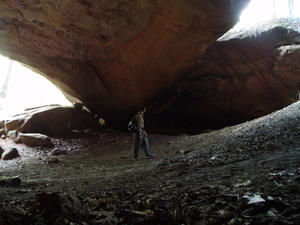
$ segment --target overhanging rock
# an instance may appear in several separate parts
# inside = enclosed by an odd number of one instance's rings
[[[154,0],[97,0],[93,1],[81,0],[24,0],[20,1],[10,0],[2,0],[0,4],[0,50],[2,54],[21,62],[32,68],[46,77],[61,89],[72,102],[80,100],[93,112],[105,118],[108,123],[116,128],[123,127],[135,110],[154,96],[160,91],[179,79],[183,72],[190,69],[198,60],[208,45],[228,30],[237,20],[239,14],[250,0]]]

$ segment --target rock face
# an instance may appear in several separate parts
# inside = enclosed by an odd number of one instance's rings
[[[119,127],[124,125],[135,110],[154,96],[164,88],[179,79],[183,71],[189,70],[198,60],[208,45],[229,29],[237,20],[239,14],[250,0],[164,0],[98,0],[94,1],[80,0],[24,0],[20,1],[10,0],[2,0],[0,4],[0,45],[1,53],[25,64],[42,74],[60,88],[72,102],[79,100],[83,102],[89,109],[105,118],[108,123],[114,127]]]
[[[179,86],[176,90],[172,89],[169,100],[164,100],[166,106],[163,113],[159,116],[161,120],[168,119],[172,121],[182,122],[181,126],[188,127],[203,127],[215,125],[216,127],[244,121],[265,115],[288,105],[298,100],[300,85],[300,31],[299,27],[300,23],[300,19],[282,19],[272,21],[267,24],[262,24],[248,30],[233,30],[228,33],[218,41],[210,46],[195,70],[189,73],[186,78]]]

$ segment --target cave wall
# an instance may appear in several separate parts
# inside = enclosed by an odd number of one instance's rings
[[[265,115],[282,108],[298,100],[299,96],[300,82],[300,66],[299,62],[300,56],[300,19],[278,19],[245,29],[234,29],[226,34],[210,46],[194,70],[186,74],[186,78],[180,83],[176,89],[172,89],[168,99],[163,100],[168,105],[159,112],[158,121],[176,121],[183,127],[203,128],[216,127],[239,123]]]
[[[89,109],[105,118],[110,125],[117,128],[124,126],[129,118],[135,110],[165,88],[180,79],[184,71],[188,70],[195,65],[207,46],[228,30],[236,22],[241,9],[247,5],[250,0],[158,0],[154,1],[146,0],[99,0],[95,1],[81,0],[66,0],[62,1],[50,0],[2,0],[0,4],[0,53],[24,64],[46,77],[63,91],[67,97],[73,101],[82,101]]]

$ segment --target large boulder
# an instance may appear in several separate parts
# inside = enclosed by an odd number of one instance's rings
[[[26,110],[24,113],[16,115],[7,121],[5,125],[8,132],[8,136],[18,136],[13,133],[16,131],[24,133],[40,133],[49,135],[53,136],[57,136],[65,134],[73,130],[84,130],[90,128],[99,130],[100,126],[98,122],[91,113],[83,109],[74,107],[65,107],[57,105],[49,105],[47,106],[39,107]]]
[[[81,0],[24,0],[20,1],[10,0],[0,1],[0,45],[1,53],[25,64],[43,75],[59,87],[72,102],[80,100],[93,112],[104,117],[109,124],[118,128],[123,127],[135,110],[158,93],[164,88],[179,79],[183,72],[190,69],[204,52],[207,46],[230,28],[238,19],[239,14],[250,0],[154,0],[97,0],[93,1]]]
[[[163,99],[158,120],[162,121],[166,120],[177,121],[177,126],[200,128],[216,126],[217,127],[241,122],[265,115],[288,105],[299,100],[300,80],[300,19],[277,19],[246,29],[233,29],[209,47],[207,51],[194,70],[187,74],[186,78],[176,88],[172,88],[167,99]]]

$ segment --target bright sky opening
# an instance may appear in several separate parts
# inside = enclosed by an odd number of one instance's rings
[[[292,16],[295,17],[300,17],[300,0],[252,0],[249,4],[247,8],[243,11],[240,17],[240,21],[237,25],[237,27],[250,27],[258,23],[276,18]]]
[[[16,114],[21,112],[27,108],[50,104],[70,105],[70,103],[59,90],[49,81],[47,79],[25,67],[18,62],[12,61],[5,57],[0,56],[0,119],[4,119],[11,115]]]

